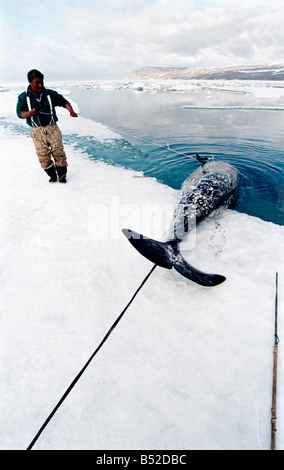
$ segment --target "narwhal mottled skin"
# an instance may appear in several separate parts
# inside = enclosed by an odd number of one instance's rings
[[[157,265],[170,269],[173,267],[181,274],[192,281],[204,286],[215,286],[223,282],[227,278],[218,274],[208,274],[200,271],[189,264],[182,256],[179,249],[179,244],[190,232],[197,225],[220,206],[231,207],[235,204],[238,196],[239,180],[239,171],[231,165],[225,162],[216,162],[212,161],[205,164],[193,172],[184,182],[181,188],[181,198],[176,208],[168,239],[165,243],[151,239],[129,229],[122,229],[123,232],[133,246],[145,257]]]

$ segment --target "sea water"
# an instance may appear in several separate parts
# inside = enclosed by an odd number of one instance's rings
[[[78,103],[81,115],[103,124],[122,135],[123,139],[102,144],[90,136],[83,139],[74,136],[74,144],[83,148],[90,158],[141,171],[145,177],[155,177],[159,181],[175,189],[179,189],[184,179],[201,164],[196,159],[196,154],[216,160],[229,162],[237,167],[241,174],[241,184],[239,200],[236,210],[284,226],[284,186],[283,182],[284,156],[283,146],[284,130],[284,89],[282,83],[252,84],[244,81],[223,86],[201,84],[186,91],[182,91],[166,86],[154,91],[138,85],[135,89],[129,87],[116,87],[72,86],[71,91],[71,99]]]

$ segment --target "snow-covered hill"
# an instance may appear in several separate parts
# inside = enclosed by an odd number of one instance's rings
[[[164,67],[146,66],[132,72],[128,77],[132,80],[140,80],[151,79],[164,80],[168,79],[175,80],[180,79],[185,80],[189,79],[202,80],[217,80],[215,79],[231,80],[284,80],[284,64],[278,64],[274,65],[264,64],[266,65],[244,66],[220,67]]]

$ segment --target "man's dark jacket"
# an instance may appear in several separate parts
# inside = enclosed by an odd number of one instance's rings
[[[27,96],[31,97],[30,98],[31,104],[31,108],[35,108],[45,114],[36,115],[32,118],[37,126],[44,126],[49,125],[52,121],[52,116],[54,122],[58,122],[58,118],[56,114],[55,107],[59,106],[64,108],[68,102],[63,96],[56,91],[44,88],[39,101],[37,99],[38,97],[31,91],[31,87],[29,86],[26,92],[21,93],[18,97],[18,100],[16,110],[18,117],[21,118],[21,112],[29,110],[27,100]],[[32,126],[32,121],[30,117],[26,121],[29,126]],[[50,108],[50,104],[47,95],[49,95],[51,99],[52,105],[52,111]]]

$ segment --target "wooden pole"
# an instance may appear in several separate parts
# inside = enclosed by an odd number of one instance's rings
[[[275,450],[276,446],[276,419],[277,421],[276,412],[277,386],[277,366],[278,350],[278,346],[279,340],[277,332],[278,310],[278,273],[276,273],[276,285],[275,308],[275,335],[274,346],[273,357],[274,355],[273,364],[273,376],[272,397],[271,420],[271,450]]]

